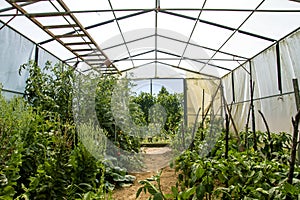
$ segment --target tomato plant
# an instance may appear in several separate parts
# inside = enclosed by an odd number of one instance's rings
[[[75,74],[73,68],[67,65],[60,63],[53,65],[49,61],[45,63],[45,67],[42,69],[35,62],[31,61],[20,66],[19,74],[24,70],[29,70],[29,76],[26,81],[26,85],[25,90],[26,97],[29,103],[35,107],[39,107],[43,110],[54,112],[58,113],[60,118],[64,121],[73,121],[72,109],[72,105],[73,91],[72,93],[74,78]]]

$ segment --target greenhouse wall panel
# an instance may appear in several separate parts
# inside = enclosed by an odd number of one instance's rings
[[[294,95],[294,91],[292,79],[297,78],[299,81],[300,67],[300,60],[297,52],[300,52],[300,30],[285,39],[279,42],[280,64],[278,67],[278,63],[276,45],[274,45],[250,60],[252,69],[250,70],[250,65],[248,61],[242,66],[233,71],[233,73],[224,76],[222,80],[223,84],[225,98],[228,104],[233,103],[232,114],[238,130],[244,130],[247,121],[247,117],[249,110],[249,104],[251,99],[250,90],[250,72],[252,73],[252,79],[254,87],[254,93],[253,97],[254,101],[255,117],[256,118],[255,122],[256,130],[266,131],[266,128],[258,111],[259,109],[265,116],[271,131],[276,132],[292,132],[292,126],[291,119],[296,113],[296,107]],[[231,76],[234,76],[234,95],[235,99],[233,99],[232,86],[232,80]],[[249,126],[252,127],[251,118],[251,114]],[[282,89],[280,92],[280,81],[281,80]],[[277,71],[280,66],[280,72]],[[280,78],[277,74],[280,73]]]
[[[3,27],[0,32],[0,69],[1,67],[0,76],[0,81],[3,85],[3,89],[19,92],[24,92],[25,82],[27,76],[26,72],[21,75],[23,76],[19,76],[19,69],[21,65],[27,62],[32,59],[34,55],[35,45],[31,42],[16,32],[11,29],[7,27]],[[2,27],[2,22],[0,24]]]
[[[36,44],[28,39],[24,36],[15,31],[8,26],[3,26],[0,30],[0,70],[0,82],[3,87],[5,96],[8,98],[12,97],[14,94],[23,93],[25,88],[26,80],[28,76],[28,72],[23,69],[19,75],[20,66],[30,61],[35,59],[36,55],[36,49],[38,49],[37,59],[38,61],[38,65],[42,68],[44,67],[46,62],[49,61],[53,64],[59,63],[59,59],[47,51],[40,47],[36,48]],[[2,25],[1,21],[0,23],[1,27]]]
[[[292,79],[295,78],[300,79],[300,59],[299,55],[300,49],[300,31],[297,31],[297,32],[293,34],[289,37],[283,40],[280,44],[281,59],[282,65],[282,80],[283,92],[288,92],[293,91]]]

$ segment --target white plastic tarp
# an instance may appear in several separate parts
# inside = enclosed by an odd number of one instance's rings
[[[3,27],[0,31],[0,72],[0,81],[3,85],[3,89],[19,92],[24,92],[25,82],[28,74],[24,73],[19,77],[19,69],[21,65],[27,62],[33,58],[34,54],[35,46],[32,42],[21,36],[19,34],[7,27]],[[2,23],[0,23],[0,26],[2,26]]]
[[[22,70],[19,76],[19,70],[21,65],[26,63],[31,60],[35,60],[36,50],[36,44],[26,38],[7,26],[4,26],[0,31],[0,82],[5,90],[18,93],[23,93],[25,88],[26,80],[28,76],[28,70]],[[53,64],[59,63],[59,59],[54,56],[45,50],[38,47],[38,65],[42,68],[44,67],[46,62],[49,61]],[[5,92],[6,97],[10,97],[15,94],[10,94],[7,92]],[[2,27],[2,23],[0,23],[0,27]]]
[[[283,131],[288,132],[292,131],[291,117],[296,114],[296,106],[293,92],[294,90],[292,82],[293,77],[300,80],[300,58],[297,53],[300,52],[300,31],[298,31],[285,39],[279,42],[281,74],[282,92],[280,92],[278,82],[277,58],[275,45],[257,56],[251,60],[254,88],[254,102],[256,121],[256,130],[266,130],[265,126],[258,112],[259,109],[264,114],[272,132],[279,132]],[[225,97],[228,104],[233,103],[232,114],[238,130],[244,130],[247,120],[250,103],[250,74],[249,61],[244,66],[237,69],[222,79]],[[235,101],[233,102],[233,94],[232,91],[234,89]],[[234,76],[234,87],[232,85],[232,76]],[[251,127],[251,116],[249,126]]]

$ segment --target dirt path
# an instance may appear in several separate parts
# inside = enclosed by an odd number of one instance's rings
[[[116,189],[113,193],[112,198],[115,200],[136,200],[136,194],[137,190],[142,186],[138,183],[140,180],[144,180],[153,176],[157,174],[158,171],[163,170],[162,172],[161,181],[162,189],[164,193],[171,193],[171,186],[174,186],[176,184],[177,176],[174,169],[171,169],[168,165],[172,158],[171,154],[171,150],[167,147],[162,147],[158,148],[147,148],[143,149],[144,153],[144,161],[145,167],[144,172],[138,173],[131,173],[137,178],[132,186],[126,188],[122,188]],[[149,198],[149,194],[145,194],[142,192],[138,200],[145,200]]]

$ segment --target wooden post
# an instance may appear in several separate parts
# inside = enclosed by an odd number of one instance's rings
[[[204,105],[205,95],[205,91],[203,88],[202,93],[202,119],[204,116]]]
[[[196,128],[200,128],[196,125],[198,125],[198,118],[200,113],[201,107],[199,107],[195,120],[192,133],[192,141],[189,147],[190,150],[193,150],[194,149],[194,145],[195,139]],[[201,131],[203,131],[202,129]]]
[[[225,135],[225,143],[226,141],[225,148],[225,159],[229,158],[228,157],[229,145],[229,126],[230,122],[227,112],[225,115],[225,121],[226,125],[224,126],[226,126]]]
[[[300,119],[300,110],[299,110],[295,117],[295,119],[292,118],[293,130],[292,147],[291,152],[290,167],[288,175],[288,180],[286,181],[290,184],[293,184],[293,177],[295,164],[296,156],[297,139],[298,137],[298,127]],[[289,195],[287,198],[288,200],[292,199]]]
[[[204,140],[203,130],[204,126],[204,121],[206,117],[204,110],[204,104],[205,106],[204,102],[205,98],[205,92],[203,88],[202,93],[202,115],[201,130],[202,128],[201,133],[201,141]]]
[[[248,150],[249,148],[248,141],[249,129],[249,125],[251,110],[251,106],[250,104],[248,111],[246,123],[245,128],[245,146]]]
[[[297,111],[299,111],[300,109],[300,100],[299,87],[298,80],[299,79],[295,78],[291,81],[293,81],[293,86],[294,90],[295,100]],[[299,137],[298,146],[298,158],[300,158],[300,139]],[[298,164],[300,164],[300,160],[298,160]]]
[[[238,141],[239,147],[241,143],[241,142],[237,128],[234,121],[233,117],[231,113],[231,107],[230,109],[225,98],[224,93],[222,96],[224,103],[225,109],[226,109],[230,119],[231,120],[234,131],[235,134]]]
[[[299,79],[295,78],[292,80],[293,82],[294,91],[296,104],[297,112],[300,108],[300,100],[299,89],[298,80]]]
[[[263,120],[267,131],[268,139],[270,143],[270,153],[268,152],[269,157],[271,158],[271,154],[273,151],[273,143],[269,127],[267,122],[263,114],[259,109],[258,111],[261,116]]]
[[[249,62],[250,66],[250,99],[251,97],[250,102],[251,109],[252,113],[251,111],[252,124],[252,128],[254,143],[254,147],[253,145],[254,150],[257,150],[257,141],[255,125],[255,112],[253,98],[254,100],[254,86],[252,71],[252,67],[251,62]]]

